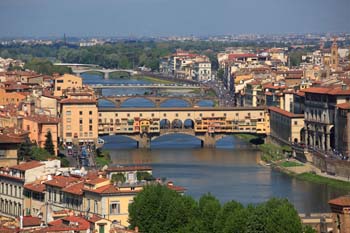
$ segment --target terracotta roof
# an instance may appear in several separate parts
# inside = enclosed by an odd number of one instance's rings
[[[328,204],[340,206],[350,206],[350,196],[348,195],[344,196],[342,196],[328,201]]]
[[[110,184],[103,186],[96,189],[84,189],[84,190],[96,193],[103,194],[109,194],[116,193],[120,192],[114,185]]]
[[[304,118],[304,114],[295,114],[281,109],[277,107],[271,106],[273,107],[269,107],[269,110],[275,112],[276,112],[282,115],[286,116],[290,118]]]
[[[105,178],[97,178],[90,180],[86,180],[85,183],[88,184],[95,185],[99,183],[106,182],[104,181],[109,181],[109,179]]]
[[[37,192],[42,193],[45,191],[45,185],[41,183],[35,182],[31,183],[29,183],[24,185],[25,190],[26,189],[30,189],[29,190]]]
[[[96,216],[98,215],[94,215],[87,219],[88,221],[94,223],[102,219],[103,219],[103,218]]]
[[[75,232],[88,230],[90,228],[90,224],[86,219],[82,217],[73,216],[69,216],[64,218],[53,221],[48,223],[49,227],[41,229],[41,230],[37,232],[64,232],[73,231]],[[71,223],[77,223],[76,225]]]
[[[38,161],[29,161],[31,162],[27,162],[17,165],[13,166],[10,168],[18,170],[23,171],[29,170],[34,168],[39,167],[44,165],[45,164]]]
[[[336,106],[341,109],[350,109],[350,103],[344,103],[340,104],[337,104]]]
[[[83,189],[84,185],[83,181],[75,184],[73,184],[68,186],[62,189],[62,191],[73,194],[78,195],[82,195],[83,193]]]
[[[336,95],[350,95],[350,89],[343,89],[340,87],[312,87],[304,89],[303,90],[304,92],[309,93],[323,94]]]
[[[67,99],[63,99],[59,102],[61,102],[61,104],[87,104],[85,103],[92,104],[96,104],[97,102],[97,100],[93,98],[94,99],[73,99],[65,98]]]
[[[0,128],[0,144],[19,144],[25,141],[26,137],[28,136],[28,132],[26,131],[21,130],[13,128]]]
[[[46,115],[41,115],[35,114],[37,115],[32,115],[24,117],[24,119],[32,121],[39,123],[46,124],[58,124],[59,122],[59,118],[55,117],[51,117]]]
[[[173,182],[168,182],[167,185],[168,188],[177,192],[184,192],[186,189],[184,187],[178,186],[173,185]]]
[[[107,172],[117,172],[134,171],[145,171],[152,170],[152,167],[148,166],[122,166],[118,167],[110,167],[105,170]]]
[[[23,216],[23,227],[29,227],[40,226],[41,222],[41,219],[37,217],[29,216]]]
[[[80,179],[70,176],[53,176],[51,180],[45,182],[46,185],[49,185],[58,187],[63,188],[72,183],[72,182],[76,182]]]

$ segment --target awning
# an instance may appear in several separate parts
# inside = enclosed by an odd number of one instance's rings
[[[72,139],[70,138],[66,138],[66,142],[72,142]]]

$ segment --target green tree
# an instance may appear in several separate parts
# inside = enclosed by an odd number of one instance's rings
[[[28,160],[32,155],[31,147],[34,145],[32,143],[29,138],[30,137],[26,137],[24,141],[24,142],[21,143],[18,149],[18,160],[21,161]]]
[[[124,183],[126,180],[125,175],[122,173],[116,173],[118,174],[113,174],[111,178],[111,181],[114,182],[119,182]]]
[[[242,204],[235,201],[231,201],[224,204],[218,213],[216,218],[214,222],[214,232],[220,233],[224,230],[227,220],[232,214],[236,214],[238,212],[242,211],[244,208]]]
[[[46,135],[45,134],[46,139],[45,142],[44,147],[47,152],[49,152],[50,155],[55,155],[54,146],[52,139],[52,136],[51,131],[48,131]]]
[[[218,68],[217,75],[218,80],[223,80],[224,76],[224,71],[221,67],[219,70]]]
[[[189,232],[189,224],[193,224],[194,219],[193,218],[197,206],[194,200],[189,197],[183,197],[175,191],[171,190],[165,186],[157,184],[159,185],[151,185],[147,186],[134,198],[134,202],[129,205],[129,222],[132,229],[138,226],[140,231],[146,233],[161,233],[168,232],[166,233],[179,232]],[[191,228],[197,228],[196,224]],[[181,229],[186,229],[186,231],[179,230]]]
[[[218,214],[221,209],[221,207],[220,203],[214,196],[209,193],[202,196],[199,201],[199,205],[200,217],[202,221],[203,226],[206,232],[210,233],[214,232],[214,220],[216,219]]]
[[[53,156],[46,150],[35,145],[31,147],[31,159],[34,160],[41,161],[45,161],[51,158],[53,158]]]
[[[151,180],[154,180],[154,177],[148,172],[137,172],[137,180],[141,181],[142,180],[149,180],[147,181]]]

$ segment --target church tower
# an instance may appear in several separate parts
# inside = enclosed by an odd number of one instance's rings
[[[336,40],[338,39],[335,37],[332,44],[331,49],[331,66],[333,69],[337,69],[339,65],[338,50],[338,46]]]

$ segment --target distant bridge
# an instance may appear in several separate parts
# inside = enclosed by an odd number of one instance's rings
[[[190,108],[191,107],[195,107],[198,103],[199,102],[205,100],[209,100],[213,101],[214,105],[219,103],[219,99],[215,97],[190,97],[178,96],[180,97],[174,96],[167,96],[169,97],[163,96],[159,96],[139,95],[134,95],[130,96],[102,96],[97,99],[102,100],[106,100],[115,104],[115,107],[119,108],[124,102],[129,100],[131,99],[140,98],[148,100],[153,103],[156,108],[160,108],[161,104],[169,100],[175,99],[178,100],[182,100],[188,103]]]
[[[266,107],[239,107],[233,108],[228,107],[210,108],[194,107],[192,108],[99,108],[98,131],[99,135],[122,135],[131,138],[137,142],[139,148],[150,148],[151,140],[170,134],[184,134],[193,136],[201,140],[203,147],[215,147],[216,141],[227,135],[238,133],[267,134],[268,130],[268,115]]]
[[[138,74],[138,72],[133,70],[127,69],[109,69],[99,68],[99,66],[98,65],[90,64],[69,63],[54,63],[54,65],[61,66],[66,66],[71,68],[73,73],[79,76],[84,73],[91,72],[98,72],[103,74],[104,75],[104,79],[109,79],[109,74],[115,72],[125,72],[131,74],[129,75],[134,75]]]

